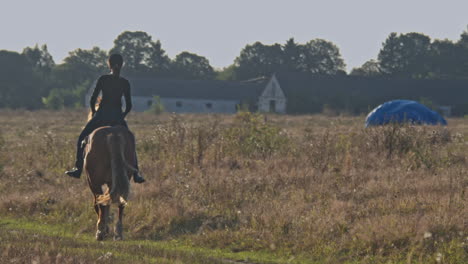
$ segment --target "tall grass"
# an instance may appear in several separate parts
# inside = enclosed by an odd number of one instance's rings
[[[235,252],[254,250],[270,251],[287,255],[301,255],[331,263],[347,261],[421,263],[440,261],[447,263],[462,263],[466,260],[468,165],[468,126],[465,120],[453,120],[448,128],[437,127],[389,126],[364,129],[360,117],[290,116],[266,116],[244,113],[235,116],[150,114],[143,113],[130,116],[129,126],[136,134],[141,169],[148,180],[144,185],[132,185],[130,203],[124,220],[127,236],[131,239],[179,240],[212,248],[227,248]],[[91,203],[91,194],[84,181],[77,181],[61,174],[73,161],[75,139],[83,122],[84,114],[77,112],[42,112],[9,112],[10,118],[2,111],[0,118],[7,125],[1,130],[4,142],[1,156],[0,213],[16,216],[27,215],[50,223],[65,222],[76,223],[77,232],[93,232],[95,218]]]

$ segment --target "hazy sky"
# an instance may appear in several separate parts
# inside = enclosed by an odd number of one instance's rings
[[[256,41],[260,41],[266,44],[283,43],[292,36],[298,43],[304,43],[312,39],[321,38],[331,41],[339,47],[348,69],[361,65],[366,61],[376,57],[383,42],[391,32],[405,33],[412,32],[421,32],[432,38],[458,40],[461,33],[468,28],[468,0],[307,0],[183,0],[162,1],[156,0],[82,0],[78,1],[60,0],[0,0],[0,49],[20,51],[27,46],[46,44],[58,64],[67,56],[68,52],[77,48],[89,49],[96,45],[108,51],[113,45],[113,41],[122,31],[144,31],[161,41],[163,47],[171,58],[183,51],[189,51],[207,57],[214,67],[224,67],[230,65],[243,47]]]

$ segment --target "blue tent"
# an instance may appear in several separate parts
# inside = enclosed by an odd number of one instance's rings
[[[366,118],[366,127],[371,126],[388,124],[393,122],[398,123],[402,123],[407,122],[413,124],[422,124],[435,125],[439,124],[443,125],[447,125],[446,120],[442,116],[423,105],[417,102],[408,100],[394,100],[383,103],[371,111]]]

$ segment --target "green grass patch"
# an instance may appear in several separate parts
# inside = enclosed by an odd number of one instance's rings
[[[39,253],[50,255],[58,255],[69,256],[84,260],[112,260],[112,263],[122,263],[132,261],[139,263],[228,263],[236,262],[255,263],[321,263],[295,257],[280,256],[267,252],[232,252],[228,250],[210,249],[192,246],[185,242],[176,240],[164,241],[137,240],[117,241],[108,240],[103,242],[98,242],[89,234],[75,234],[76,227],[69,224],[58,224],[52,225],[40,223],[33,220],[27,219],[0,218],[1,239],[3,250],[8,247],[12,249],[18,248],[27,249],[35,255]]]

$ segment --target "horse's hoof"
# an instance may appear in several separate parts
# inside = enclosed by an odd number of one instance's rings
[[[96,239],[97,241],[101,241],[103,240],[105,236],[104,232],[100,231],[97,231],[96,234]]]
[[[121,223],[120,222],[116,224],[114,231],[114,239],[115,241],[119,240],[123,240],[123,236],[122,234],[123,232],[123,228]]]

